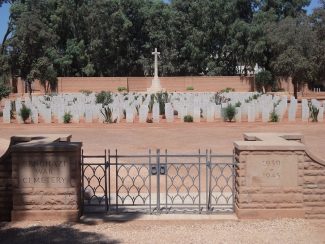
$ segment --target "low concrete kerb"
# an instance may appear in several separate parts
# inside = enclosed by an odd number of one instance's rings
[[[94,224],[99,224],[107,222],[121,222],[138,220],[141,221],[166,221],[185,220],[183,221],[190,220],[202,220],[225,221],[238,221],[237,215],[235,213],[227,214],[214,214],[210,215],[202,214],[160,214],[162,215],[138,214],[131,213],[127,214],[117,214],[113,215],[101,214],[86,214],[80,217],[79,222],[83,223]]]

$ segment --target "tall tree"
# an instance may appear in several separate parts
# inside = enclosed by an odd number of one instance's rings
[[[296,18],[288,17],[275,24],[269,29],[268,38],[270,40],[274,55],[271,61],[271,66],[275,74],[287,78],[291,78],[294,88],[294,96],[297,98],[298,87],[313,80],[314,65],[312,61],[312,58],[314,54],[315,46],[315,37],[308,19],[307,15],[302,15]]]

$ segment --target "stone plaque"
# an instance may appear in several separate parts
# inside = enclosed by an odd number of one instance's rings
[[[246,161],[246,185],[256,187],[262,186],[267,187],[297,187],[298,169],[298,157],[295,155],[275,155],[271,154],[269,155],[248,155]]]
[[[19,163],[19,168],[18,172],[19,176],[19,187],[48,187],[52,188],[61,187],[70,187],[70,162],[69,158],[65,157],[57,158],[53,157],[43,158],[34,157],[32,158],[27,158]]]

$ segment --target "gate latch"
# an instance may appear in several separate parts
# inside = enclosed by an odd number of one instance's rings
[[[157,175],[158,171],[158,166],[156,165],[152,165],[151,168],[151,175]],[[160,175],[165,175],[166,173],[166,165],[160,165],[159,172]]]

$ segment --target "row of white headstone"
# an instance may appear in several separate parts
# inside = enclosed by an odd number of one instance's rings
[[[173,122],[175,118],[175,111],[177,111],[177,117],[182,120],[187,115],[191,115],[194,122],[200,122],[202,119],[208,122],[213,122],[217,119],[222,118],[222,111],[228,104],[237,105],[236,112],[235,121],[239,122],[246,120],[249,122],[254,122],[260,118],[264,122],[268,122],[270,118],[270,113],[274,111],[279,116],[280,122],[288,111],[288,121],[296,121],[298,106],[297,100],[292,96],[288,105],[287,97],[272,96],[270,95],[258,95],[255,93],[224,93],[223,96],[230,100],[217,105],[214,99],[215,93],[174,93],[168,95],[167,102],[164,106],[166,121]],[[79,123],[82,117],[86,123],[91,123],[95,120],[103,122],[105,118],[103,114],[103,104],[96,104],[96,97],[94,93],[87,95],[80,93],[75,94],[65,94],[54,96],[33,96],[31,100],[29,97],[15,99],[15,104],[16,116],[18,123],[23,123],[19,113],[22,107],[22,104],[31,109],[31,122],[38,123],[39,115],[45,123],[52,123],[53,117],[57,118],[58,123],[63,123],[63,118],[65,113],[70,113],[72,116],[72,122]],[[142,93],[136,93],[123,95],[119,93],[112,95],[114,101],[107,106],[112,110],[112,120],[118,123],[125,117],[127,123],[133,123],[138,115],[140,123],[145,123],[149,116],[149,107],[151,100],[150,95],[146,95]],[[152,122],[157,123],[161,120],[159,103],[156,100],[152,105]],[[3,114],[3,123],[10,123],[11,102],[6,99]],[[302,121],[308,121],[309,117],[309,109],[307,100],[302,99]],[[319,109],[318,121],[323,121],[324,109],[324,105],[317,100],[313,99],[311,103]]]

